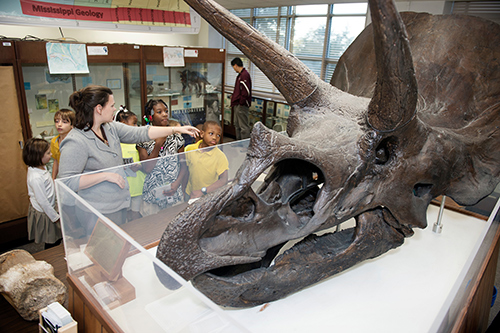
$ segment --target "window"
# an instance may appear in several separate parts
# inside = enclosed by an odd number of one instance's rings
[[[453,14],[462,14],[481,17],[495,22],[500,24],[500,1],[466,1],[462,2],[456,1],[448,1],[447,5],[451,7],[449,12]]]
[[[366,2],[358,3],[346,3],[274,7],[232,10],[231,12],[241,18],[271,39],[290,51],[323,80],[329,82],[339,58],[347,48],[365,27],[368,6]],[[236,74],[231,68],[230,61],[235,57],[241,57],[252,78],[254,93],[273,94],[279,94],[279,92],[264,74],[254,65],[230,42],[226,41],[227,59],[226,83],[229,87],[234,85]]]

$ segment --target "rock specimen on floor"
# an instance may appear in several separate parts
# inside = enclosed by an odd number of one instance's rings
[[[67,290],[64,284],[54,276],[54,271],[53,266],[44,261],[37,261],[29,252],[22,250],[13,250],[0,255],[0,291],[6,299],[17,311],[24,319],[29,321],[38,320],[38,311],[41,309],[54,302],[64,303],[67,297]]]

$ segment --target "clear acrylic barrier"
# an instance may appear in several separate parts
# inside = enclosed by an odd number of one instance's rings
[[[173,205],[119,225],[115,224],[111,214],[103,214],[67,186],[71,178],[56,180],[69,275],[78,280],[85,290],[94,297],[110,318],[125,332],[302,332],[306,331],[399,332],[403,326],[409,332],[445,332],[455,321],[457,312],[464,307],[464,299],[469,293],[469,283],[483,261],[498,227],[498,221],[485,221],[445,209],[443,234],[432,233],[432,223],[437,219],[438,207],[431,205],[427,214],[430,227],[415,230],[414,236],[407,238],[402,246],[280,300],[262,306],[245,309],[230,309],[217,306],[155,257],[157,244],[169,222],[188,205],[188,197]],[[228,182],[232,181],[245,158],[248,139],[218,146],[228,160]],[[159,164],[167,160],[182,167],[190,152],[155,160]],[[99,171],[133,175],[135,168],[130,165]],[[264,173],[254,184],[254,189],[259,187],[264,178]]]
[[[172,206],[164,208],[153,214],[131,220],[119,225],[113,221],[113,213],[103,214],[67,186],[73,177],[56,180],[58,202],[61,218],[68,273],[82,285],[100,305],[107,315],[125,332],[248,332],[217,306],[155,257],[157,244],[167,224],[187,205],[188,197]],[[227,158],[229,163],[228,178],[230,182],[244,160],[249,140],[235,142],[217,146]],[[98,171],[131,175],[132,165],[125,165],[117,168]],[[169,163],[178,163],[185,168],[186,155],[193,152],[168,156]],[[162,162],[161,158],[154,161]]]

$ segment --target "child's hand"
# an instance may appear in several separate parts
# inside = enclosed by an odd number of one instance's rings
[[[173,196],[177,191],[178,187],[179,186],[174,184],[176,183],[172,183],[171,185],[171,189],[167,191],[165,190],[163,191],[163,195],[166,196]]]
[[[129,167],[131,171],[132,169],[132,171],[136,172],[142,169],[142,165],[139,163],[133,163],[135,164],[131,164]]]

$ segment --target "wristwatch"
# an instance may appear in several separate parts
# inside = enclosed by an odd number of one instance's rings
[[[202,191],[203,195],[205,195],[209,192],[207,192],[207,188],[206,187],[202,187],[201,189],[201,193]]]

